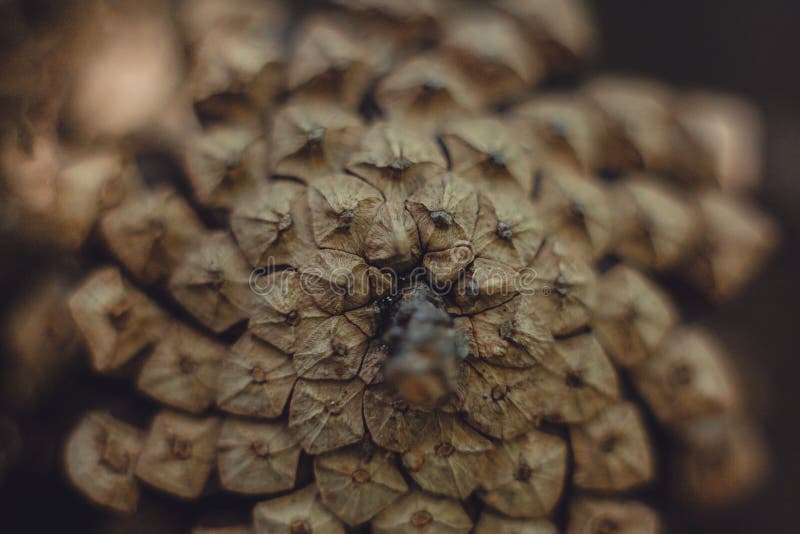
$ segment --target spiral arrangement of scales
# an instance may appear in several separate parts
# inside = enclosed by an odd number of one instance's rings
[[[755,182],[752,111],[733,97],[679,92],[639,78],[602,77],[575,84],[594,44],[591,21],[579,0],[432,1],[345,0],[314,2],[184,0],[168,7],[185,49],[186,71],[170,107],[181,110],[159,147],[181,163],[186,183],[152,183],[136,173],[136,136],[110,136],[61,149],[56,132],[35,132],[32,151],[5,150],[21,176],[45,155],[56,191],[47,209],[26,216],[69,251],[98,236],[115,262],[95,265],[68,298],[69,311],[97,372],[131,376],[140,392],[163,406],[145,431],[100,410],[85,415],[65,444],[66,470],[75,486],[97,504],[135,514],[142,484],[187,500],[218,491],[261,496],[250,525],[219,532],[330,534],[370,530],[375,533],[654,533],[661,530],[657,512],[636,500],[636,491],[658,476],[650,424],[661,425],[680,447],[669,459],[686,494],[709,503],[732,499],[755,484],[766,460],[735,374],[711,333],[687,323],[652,274],[683,275],[712,300],[732,298],[751,278],[775,243],[775,225],[745,198]]]

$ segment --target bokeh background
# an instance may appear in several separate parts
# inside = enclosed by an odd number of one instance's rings
[[[598,66],[601,71],[634,72],[649,75],[683,87],[705,87],[738,93],[756,103],[763,113],[766,126],[763,184],[758,199],[777,216],[782,226],[782,246],[756,281],[734,302],[714,309],[681,289],[683,307],[693,318],[713,326],[753,384],[753,399],[761,413],[773,459],[772,474],[762,492],[732,508],[711,512],[672,507],[666,511],[671,532],[712,533],[797,533],[798,494],[800,438],[800,388],[796,379],[800,376],[800,284],[797,279],[800,268],[798,233],[800,226],[800,69],[796,68],[800,50],[800,32],[797,25],[800,7],[794,0],[671,0],[667,2],[645,2],[634,0],[593,1],[601,33],[602,46]]]
[[[743,95],[759,105],[765,120],[764,182],[758,195],[760,202],[778,217],[782,229],[782,245],[761,275],[737,301],[715,308],[675,279],[664,281],[678,297],[688,319],[713,326],[742,369],[752,394],[753,410],[761,415],[773,460],[771,475],[760,492],[730,508],[702,511],[670,500],[668,488],[669,472],[662,473],[661,482],[648,492],[647,499],[663,511],[669,533],[797,533],[798,487],[800,480],[800,310],[800,286],[794,278],[800,270],[800,248],[797,240],[800,229],[800,145],[800,31],[797,26],[799,8],[795,0],[676,0],[652,2],[637,0],[592,0],[600,30],[601,49],[595,69],[599,72],[633,73],[655,77],[684,88],[710,88]],[[140,532],[141,525],[128,527],[114,517],[91,506],[65,483],[59,464],[60,444],[78,412],[93,405],[100,396],[110,405],[131,394],[128,382],[94,378],[82,362],[67,368],[41,404],[22,413],[16,406],[0,405],[0,440],[16,439],[4,430],[5,414],[16,414],[21,438],[17,443],[17,459],[0,488],[0,532]],[[18,266],[36,264],[58,268],[61,260],[27,247],[12,235],[0,235],[0,307],[15,300],[39,273]],[[142,512],[152,519],[149,533],[183,531],[207,503],[186,504],[151,496],[142,503]],[[27,0],[28,17],[42,16],[40,7],[54,2]],[[248,506],[233,499],[226,504],[232,516],[243,513]],[[0,14],[6,0],[0,0]],[[151,407],[142,406],[145,415]]]

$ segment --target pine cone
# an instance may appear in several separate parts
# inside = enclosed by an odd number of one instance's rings
[[[118,510],[135,511],[142,483],[186,500],[217,491],[264,496],[253,512],[253,530],[265,533],[344,533],[366,524],[376,533],[427,532],[659,532],[657,512],[636,501],[635,492],[660,477],[652,424],[662,425],[681,443],[680,482],[707,502],[731,499],[755,485],[765,461],[739,443],[744,433],[759,443],[734,373],[711,333],[682,323],[677,307],[651,276],[664,272],[684,274],[712,299],[730,299],[754,274],[776,240],[775,225],[741,194],[754,164],[732,165],[732,149],[747,143],[752,116],[740,102],[681,94],[653,82],[607,77],[557,92],[536,91],[541,82],[578,74],[594,42],[587,12],[578,0],[465,2],[342,0],[298,7],[287,2],[186,0],[174,15],[187,52],[187,75],[174,107],[193,110],[195,117],[180,124],[180,146],[164,141],[186,178],[170,184],[131,175],[131,145],[126,143],[116,174],[126,176],[115,202],[98,203],[96,185],[81,198],[95,199],[72,242],[81,242],[95,226],[115,265],[98,265],[71,297],[69,307],[97,371],[132,376],[140,392],[164,407],[144,431],[100,411],[87,415],[68,440],[67,468],[73,483],[93,501]],[[61,183],[56,165],[46,170]]]

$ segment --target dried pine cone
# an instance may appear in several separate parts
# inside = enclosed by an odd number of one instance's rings
[[[119,510],[134,511],[143,484],[188,500],[215,491],[265,496],[252,515],[254,532],[343,533],[364,524],[377,533],[555,532],[560,517],[567,532],[658,532],[658,514],[630,497],[658,477],[650,414],[681,442],[685,485],[708,502],[731,498],[752,485],[763,462],[748,457],[737,436],[753,433],[739,387],[722,350],[706,331],[680,324],[680,312],[648,272],[684,273],[712,298],[729,298],[751,278],[776,238],[770,220],[742,197],[731,148],[747,142],[750,113],[735,113],[709,97],[685,96],[653,83],[621,78],[597,79],[569,92],[537,94],[536,83],[577,69],[591,50],[592,32],[581,2],[498,1],[484,2],[341,0],[296,11],[282,2],[186,0],[175,17],[187,51],[188,73],[179,107],[195,110],[179,148],[167,145],[187,176],[186,184],[153,186],[137,177],[118,202],[93,204],[100,236],[117,264],[92,271],[68,303],[98,372],[133,375],[139,391],[164,406],[145,432],[98,411],[86,416],[68,442],[67,466],[74,484],[94,501]],[[716,129],[697,120],[702,111],[719,120]],[[709,476],[726,481],[703,494]],[[297,476],[310,464],[313,481]]]

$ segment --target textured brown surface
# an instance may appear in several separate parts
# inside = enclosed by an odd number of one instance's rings
[[[744,317],[749,317],[749,314],[752,313],[752,310],[747,310],[745,313]],[[771,324],[769,325],[767,325],[767,330],[769,330],[769,328],[777,328]],[[761,299],[765,299],[766,297],[762,295],[759,295]],[[780,281],[775,281],[772,283],[777,283]],[[773,337],[769,339],[775,339],[775,336],[773,336]],[[775,343],[775,341],[770,341],[771,343]],[[736,307],[741,306],[739,303]],[[763,338],[760,342],[764,342]],[[744,334],[738,334],[741,336]],[[734,313],[732,312],[727,312],[730,313]],[[770,286],[766,286],[767,288]],[[666,35],[665,38],[666,40]]]

